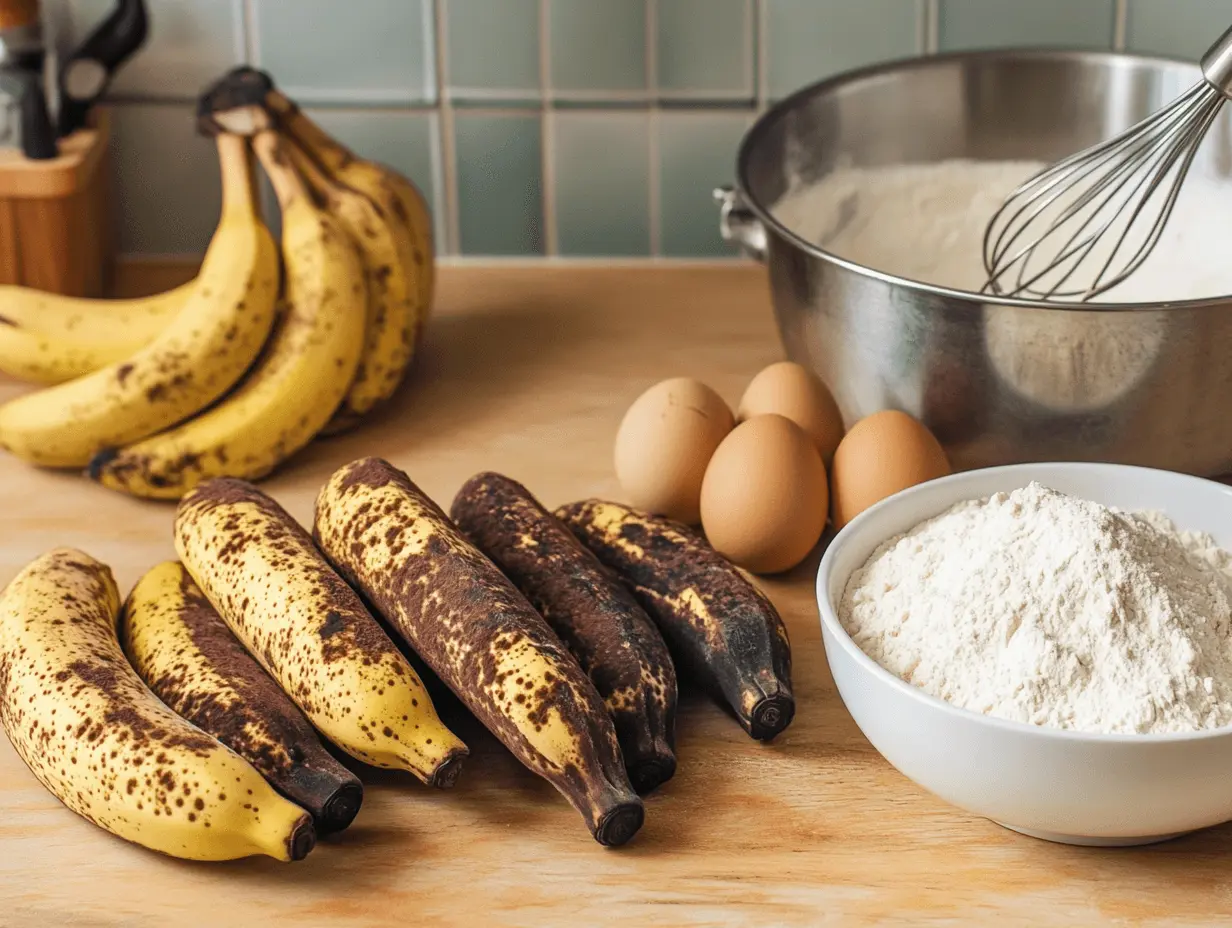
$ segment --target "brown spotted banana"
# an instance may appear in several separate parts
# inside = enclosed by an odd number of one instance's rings
[[[231,630],[324,735],[354,757],[373,766],[407,770],[430,785],[449,786],[455,781],[468,749],[441,723],[420,678],[345,581],[330,567],[303,528],[273,500],[245,481],[223,478],[202,483],[183,498],[176,513],[174,536],[181,561]]]
[[[275,792],[253,767],[213,738],[175,714],[147,689],[125,658],[115,633],[119,596],[110,569],[81,552],[61,547],[43,555],[20,572],[0,597],[0,722],[19,756],[44,786],[74,812],[124,839],[172,856],[200,860],[223,860],[262,854],[284,860],[300,860],[314,847],[315,835],[310,815]]]

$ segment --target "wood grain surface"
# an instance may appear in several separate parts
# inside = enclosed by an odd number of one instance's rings
[[[679,774],[647,803],[647,825],[629,847],[600,849],[565,802],[444,699],[440,708],[474,752],[455,790],[435,793],[404,775],[362,770],[369,794],[355,825],[296,865],[258,859],[209,865],[170,860],[113,838],[70,813],[45,791],[0,738],[0,927],[73,926],[141,928],[199,926],[618,925],[921,925],[1164,924],[1203,926],[1232,922],[1232,826],[1141,849],[1073,849],[1023,837],[943,804],[898,774],[866,742],[845,712],[826,667],[812,594],[816,555],[790,575],[763,584],[783,614],[793,641],[798,713],[792,728],[770,745],[753,743],[717,705],[686,691],[679,720]],[[316,490],[335,467],[363,454],[383,455],[404,469],[443,505],[473,472],[493,468],[524,482],[550,506],[589,495],[617,495],[610,461],[611,441],[624,408],[646,385],[671,375],[695,375],[734,402],[757,369],[780,357],[762,273],[753,267],[690,268],[444,268],[438,309],[417,372],[395,405],[358,433],[314,445],[266,486],[294,515],[307,523]],[[77,545],[112,565],[125,591],[146,568],[171,555],[171,507],[129,500],[69,475],[38,472],[0,457],[0,585],[36,555],[57,544]],[[18,394],[20,387],[0,380],[0,399]],[[161,286],[183,278],[172,269],[157,279]]]

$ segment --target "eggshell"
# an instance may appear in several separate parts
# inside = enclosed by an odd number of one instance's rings
[[[628,409],[619,428],[615,443],[615,471],[627,499],[633,506],[689,524],[698,524],[702,481],[712,454],[734,426],[733,413],[720,396],[708,386],[690,378],[673,378],[656,384],[643,393]]]
[[[717,449],[706,471],[701,494],[702,526],[712,546],[734,563],[755,573],[776,573],[799,564],[818,542],[826,523],[828,500],[827,478],[820,455],[807,434],[792,421],[775,413],[754,417],[736,427]]]
[[[830,473],[833,527],[840,529],[866,509],[885,498],[907,488],[951,473],[951,468],[941,444],[924,425],[906,413],[894,409],[873,414],[857,422],[841,441],[835,453]]]
[[[787,360],[770,365],[757,374],[747,387],[738,407],[738,419],[744,421],[761,414],[776,413],[793,421],[807,433],[818,448],[824,463],[828,466],[844,433],[843,421],[836,402],[822,381],[805,367]]]

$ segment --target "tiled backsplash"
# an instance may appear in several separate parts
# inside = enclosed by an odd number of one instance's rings
[[[150,43],[126,68],[114,87],[117,180],[123,252],[173,255],[202,251],[216,219],[218,198],[213,148],[194,134],[192,102],[203,84],[237,63],[250,62],[266,69],[319,120],[360,152],[399,167],[421,185],[433,203],[441,252],[471,255],[659,256],[686,257],[729,255],[719,238],[711,189],[733,179],[735,146],[760,110],[803,84],[851,67],[921,52],[985,46],[1039,44],[1123,48],[1193,58],[1232,21],[1232,2],[1221,0],[149,0],[153,25]],[[82,33],[111,5],[107,0],[59,0],[69,6],[73,32]]]

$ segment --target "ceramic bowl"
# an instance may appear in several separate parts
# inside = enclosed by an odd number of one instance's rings
[[[1005,466],[961,473],[906,490],[868,509],[837,534],[822,559],[816,585],[825,650],[837,688],[853,719],[874,747],[903,774],[949,803],[1027,835],[1070,844],[1123,845],[1150,843],[1232,819],[1232,727],[1189,734],[1133,735],[1084,733],[1039,727],[992,717],[951,705],[901,680],[868,658],[842,627],[835,610],[850,576],[882,542],[961,501],[1019,488],[1034,480],[1060,491],[1126,510],[1162,510],[1182,529],[1206,531],[1226,548],[1232,548],[1232,487],[1172,472],[1112,464],[1044,463]]]

